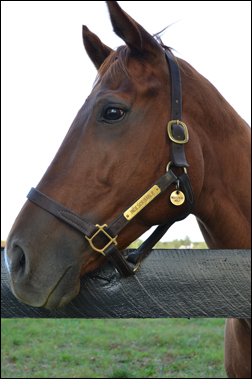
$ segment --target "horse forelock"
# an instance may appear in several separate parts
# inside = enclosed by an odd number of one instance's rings
[[[100,67],[96,76],[93,87],[95,87],[101,80],[105,75],[109,77],[113,78],[117,77],[118,74],[122,72],[128,77],[130,77],[130,74],[127,68],[127,65],[130,53],[129,48],[125,45],[117,48],[117,50],[111,52],[110,54],[105,60]]]
[[[132,51],[127,45],[123,45],[118,47],[117,49],[112,51],[102,64],[99,69],[93,85],[93,88],[98,84],[105,75],[109,78],[113,79],[123,72],[130,79],[132,76],[128,69],[128,62],[130,57],[136,58],[138,62],[144,65],[146,64],[144,56],[140,53],[136,51]],[[162,48],[172,53],[172,49],[164,44],[163,43],[159,35],[163,31],[157,33],[153,36]]]

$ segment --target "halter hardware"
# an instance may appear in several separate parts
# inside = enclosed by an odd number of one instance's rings
[[[161,190],[157,185],[154,185],[140,198],[133,204],[128,208],[126,210],[123,214],[124,216],[127,220],[131,220],[134,217],[147,205],[157,196],[160,194]]]
[[[98,252],[105,256],[104,250],[107,249],[113,242],[116,246],[117,245],[117,241],[116,240],[118,236],[117,234],[114,238],[109,235],[104,229],[105,228],[109,226],[106,224],[105,224],[101,226],[98,224],[94,225],[99,228],[98,229],[91,238],[88,238],[86,235],[85,237],[88,241],[93,249]],[[97,249],[99,248],[95,247],[92,241],[100,232],[104,232],[103,233],[110,241],[101,249]]]
[[[172,120],[168,123],[167,128],[168,135],[172,142],[179,144],[183,144],[187,143],[189,139],[189,135],[187,127],[184,123],[178,120]],[[181,126],[183,127],[185,136],[184,140],[179,140],[174,138],[172,134],[172,129],[171,131],[172,124],[182,125]]]
[[[166,168],[166,172],[168,172],[170,169],[170,167],[172,163],[172,161],[171,161],[167,164]],[[183,167],[184,173],[187,174],[187,170],[186,167]]]

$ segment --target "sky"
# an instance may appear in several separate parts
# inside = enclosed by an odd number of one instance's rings
[[[114,49],[125,43],[113,32],[105,2],[89,1],[1,1],[1,43],[2,71],[1,82],[2,86],[1,141],[1,239],[5,240],[22,206],[31,187],[36,187],[57,151],[75,116],[89,94],[96,75],[96,70],[84,50],[82,39],[82,25],[87,25],[90,30],[98,35],[102,42]],[[195,69],[212,82],[225,98],[247,123],[251,124],[251,1],[144,1],[119,1],[120,6],[151,34],[157,33],[167,26],[174,23],[161,38],[165,44],[175,49],[175,54],[190,63]],[[161,241],[170,241],[188,236],[193,241],[204,241],[194,216],[189,216],[186,220],[174,225]]]

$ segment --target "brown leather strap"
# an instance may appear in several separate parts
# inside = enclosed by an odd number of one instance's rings
[[[127,262],[120,251],[117,248],[114,244],[111,244],[104,252],[105,254],[116,268],[120,274],[121,275],[124,277],[128,277],[134,275],[135,272],[134,271]]]
[[[161,225],[159,225],[154,231],[141,245],[138,249],[128,255],[127,260],[135,264],[140,260],[141,261],[151,250],[155,245],[163,236],[167,231],[173,224],[175,222],[170,222],[172,223],[168,223]]]
[[[166,58],[168,63],[170,72],[171,88],[171,120],[177,120],[182,121],[182,96],[181,79],[179,67],[175,60],[173,56],[169,51],[165,51]],[[171,154],[171,158],[172,166],[181,167],[189,167],[189,166],[186,160],[184,149],[184,145],[176,143],[171,140]],[[175,139],[181,141],[185,139],[184,127],[175,123],[172,126],[172,134]]]
[[[36,189],[32,188],[27,196],[28,199],[45,210],[50,213],[74,227],[80,231],[86,236],[90,238],[97,232],[98,228],[90,222],[86,221],[83,217],[66,207],[45,195]],[[129,208],[155,185],[159,187],[160,191],[159,195],[165,191],[171,184],[177,180],[177,178],[171,170],[169,170],[160,178],[146,191],[133,203],[122,212],[104,229],[111,237],[115,237],[131,220],[127,220],[124,215],[125,211]]]
[[[95,225],[87,221],[82,217],[76,213],[52,199],[32,187],[30,191],[27,196],[28,199],[37,205],[53,215],[74,227],[88,237],[91,238],[98,229]]]
[[[111,222],[105,230],[112,236],[114,237],[132,220],[127,220],[124,215],[124,213],[146,193],[155,185],[156,185],[160,188],[160,192],[158,196],[162,193],[173,183],[177,180],[177,178],[171,170],[169,170],[150,187],[149,187],[147,191],[146,191],[140,196],[128,207]]]

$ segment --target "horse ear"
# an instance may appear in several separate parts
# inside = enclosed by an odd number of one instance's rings
[[[98,70],[101,65],[108,56],[113,50],[101,42],[101,40],[85,26],[83,26],[82,29],[83,41],[85,49],[91,60],[95,66],[97,70]]]
[[[156,40],[139,24],[134,20],[125,12],[124,12],[116,1],[106,1],[108,8],[112,25],[115,33],[121,38],[122,38],[131,50],[137,49],[136,50],[141,53],[148,52],[154,54],[155,56],[159,56],[162,49]]]

